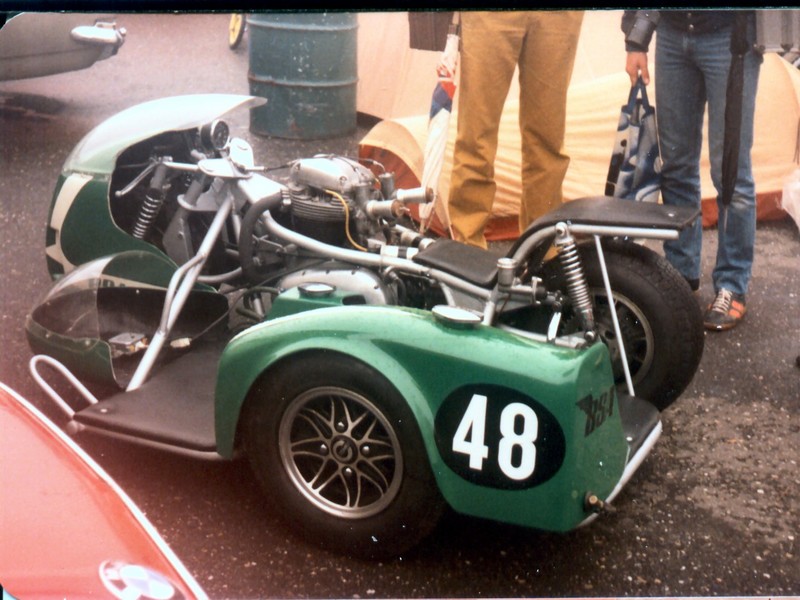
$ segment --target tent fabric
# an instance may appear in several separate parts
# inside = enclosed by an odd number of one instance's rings
[[[800,71],[775,53],[764,54],[756,103],[755,138],[752,154],[758,204],[758,218],[762,220],[784,218],[787,213],[780,208],[783,185],[798,166],[796,159],[800,121]],[[630,82],[621,62],[619,72],[571,84],[568,94],[565,151],[571,159],[563,187],[564,201],[603,194],[620,109],[630,91]],[[423,169],[423,149],[426,143],[428,114],[382,120],[361,140],[359,152],[362,157],[375,159],[396,173],[398,185],[419,185]],[[520,179],[521,145],[518,124],[518,101],[510,95],[506,103],[500,127],[498,155],[495,163],[497,192],[492,218],[486,231],[487,239],[512,239],[518,236],[517,215],[521,185]],[[701,161],[701,176],[703,224],[709,228],[717,223],[716,193],[711,182],[707,143],[704,143]],[[444,199],[448,196],[458,113],[457,108],[451,117],[447,148],[438,192]],[[441,223],[445,224],[446,215],[438,214]],[[654,96],[652,76],[649,93]]]

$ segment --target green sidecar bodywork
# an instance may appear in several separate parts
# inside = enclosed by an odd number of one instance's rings
[[[490,326],[428,311],[386,306],[367,306],[359,296],[335,291],[310,294],[299,288],[288,289],[274,300],[269,319],[228,339],[218,326],[227,313],[227,301],[215,290],[197,285],[173,334],[172,354],[141,389],[112,395],[72,416],[78,428],[175,449],[230,459],[239,451],[241,423],[255,382],[280,376],[281,366],[301,357],[322,362],[335,353],[366,364],[382,374],[404,399],[416,420],[435,479],[443,497],[457,512],[541,529],[567,532],[593,516],[595,505],[586,498],[608,501],[616,495],[657,439],[661,429],[658,413],[648,403],[617,394],[606,345],[599,343],[584,349],[571,349],[535,341]],[[131,252],[86,263],[62,279],[28,319],[27,334],[33,351],[54,357],[84,378],[124,387],[130,363],[137,360],[136,333],[150,329],[158,315],[172,268],[168,260],[148,252]],[[202,332],[207,341],[180,344]]]

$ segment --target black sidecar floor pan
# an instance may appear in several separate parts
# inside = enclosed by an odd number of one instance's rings
[[[76,422],[87,426],[96,432],[128,437],[144,442],[151,442],[176,448],[205,453],[216,451],[214,423],[214,394],[218,362],[225,344],[221,343],[205,344],[196,348],[163,367],[138,389],[130,392],[123,391],[86,408],[77,413],[74,418]]]

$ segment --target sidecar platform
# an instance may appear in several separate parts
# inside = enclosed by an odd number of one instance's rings
[[[224,343],[205,343],[164,366],[137,390],[120,392],[85,408],[75,414],[74,421],[83,429],[107,436],[122,438],[157,447],[167,447],[175,451],[212,458],[217,457],[214,424],[214,394],[216,378],[216,367],[224,347]]]

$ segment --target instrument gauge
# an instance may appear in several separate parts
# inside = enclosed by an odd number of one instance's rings
[[[216,120],[203,126],[200,133],[201,138],[201,142],[204,148],[211,150],[219,151],[225,148],[229,141],[230,135],[230,129],[226,122],[220,120]]]

